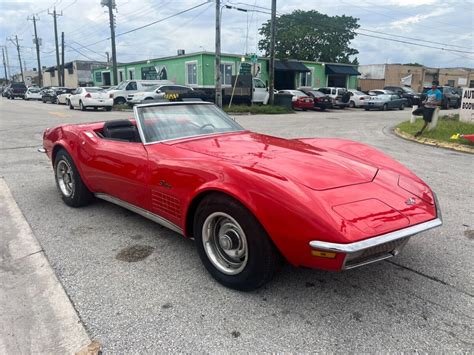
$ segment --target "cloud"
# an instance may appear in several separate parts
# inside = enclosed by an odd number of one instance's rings
[[[409,17],[405,18],[395,21],[391,22],[391,26],[400,28],[408,25],[415,24],[419,23],[423,21],[434,17],[443,16],[443,17],[450,13],[451,13],[455,10],[452,8],[443,9],[439,8],[431,12],[423,14],[419,14]]]

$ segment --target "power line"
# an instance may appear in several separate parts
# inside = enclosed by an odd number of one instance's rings
[[[421,44],[412,42],[388,38],[372,35],[370,35],[362,33],[355,31],[358,35],[360,35],[368,37],[376,38],[384,40],[390,41],[407,44],[412,45],[429,48],[436,49],[449,52],[463,53],[470,54],[474,54],[474,52],[456,50],[454,49],[449,49],[445,48],[426,45]]]
[[[153,25],[164,21],[195,9],[202,6],[206,4],[208,4],[208,2],[206,1],[190,8],[183,10],[179,12],[160,19],[139,27],[117,34],[116,35],[115,37],[123,36],[123,35],[131,33],[144,28],[149,27]],[[85,47],[89,47],[110,39],[112,37],[107,37],[109,38],[102,39],[93,43],[83,46]]]
[[[437,44],[445,46],[461,48],[466,48],[466,46],[453,45],[444,43],[426,40],[418,38],[411,37],[393,34],[388,33],[380,31],[371,30],[363,28],[359,28],[358,30],[360,30],[373,33],[386,35],[406,39],[419,41],[427,43]]]

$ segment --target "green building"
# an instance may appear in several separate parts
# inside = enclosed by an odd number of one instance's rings
[[[214,67],[215,55],[211,52],[202,52],[187,54],[182,52],[178,55],[133,62],[118,65],[118,82],[126,80],[170,80],[176,84],[187,85],[200,88],[214,88]],[[294,60],[276,60],[275,67],[275,89],[294,89],[300,87],[315,87],[334,86],[351,88],[355,89],[358,85],[357,78],[359,74],[355,65],[326,63]],[[262,57],[256,58],[231,54],[222,54],[221,61],[221,76],[223,86],[231,86],[232,75],[239,73],[249,72],[266,82],[268,81],[269,59]],[[111,67],[96,68],[92,73],[94,85],[99,86],[110,86],[113,81]]]

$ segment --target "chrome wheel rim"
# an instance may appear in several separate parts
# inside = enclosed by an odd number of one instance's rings
[[[208,216],[203,224],[202,233],[202,240],[204,248],[208,258],[215,267],[220,271],[228,275],[235,275],[241,272],[245,267],[248,261],[248,246],[245,233],[237,221],[228,214],[221,212],[215,212]]]
[[[64,160],[60,160],[57,165],[56,170],[56,176],[59,187],[62,194],[67,197],[71,196],[74,190],[74,181],[72,169],[69,163]]]

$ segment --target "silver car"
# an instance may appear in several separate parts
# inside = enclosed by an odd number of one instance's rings
[[[157,86],[152,86],[143,91],[134,93],[127,96],[127,103],[131,105],[139,104],[150,100],[154,100],[162,98],[168,93],[175,93],[180,95],[188,93],[193,92],[193,88],[187,86],[181,85],[155,85]]]

